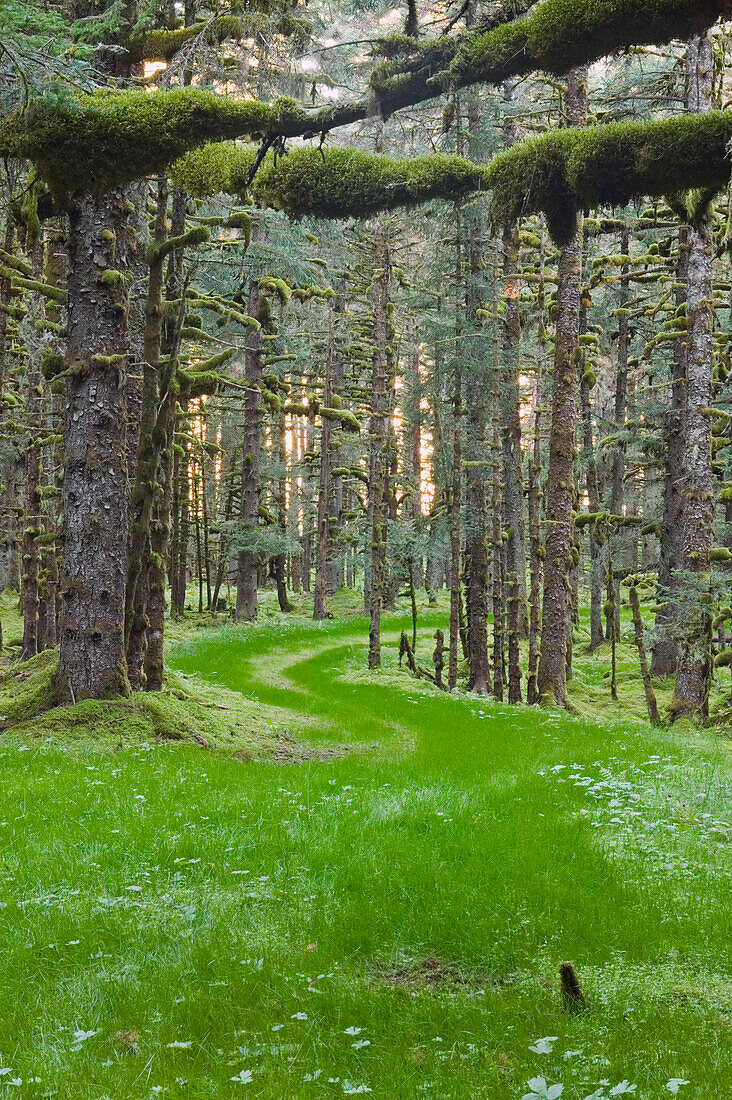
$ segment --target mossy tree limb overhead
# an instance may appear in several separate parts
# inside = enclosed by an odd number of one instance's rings
[[[397,105],[406,106],[449,89],[483,83],[498,85],[508,78],[540,70],[562,76],[575,66],[591,64],[603,57],[634,46],[663,45],[677,38],[683,39],[705,32],[719,19],[732,14],[731,0],[650,0],[645,4],[635,0],[546,0],[522,17],[488,29],[481,27],[469,34],[437,39],[421,47],[405,37],[384,42],[383,50],[403,54],[378,66],[370,82],[387,114]]]
[[[352,103],[308,110],[287,97],[268,103],[252,100],[236,100],[201,88],[185,87],[148,93],[134,90],[80,95],[62,103],[41,99],[28,110],[0,118],[0,155],[31,160],[52,191],[61,198],[79,190],[99,193],[160,171],[189,150],[207,142],[249,136],[278,135],[287,138],[319,135],[368,117],[377,109],[372,97]],[[652,0],[641,6],[634,0],[599,0],[582,4],[574,0],[546,0],[529,15],[491,30],[460,37],[457,46],[451,38],[428,44],[415,60],[388,62],[373,74],[371,85],[383,115],[434,97],[448,87],[498,82],[539,69],[560,74],[576,64],[593,62],[609,53],[635,45],[660,44],[707,29],[720,17],[732,14],[732,0]]]
[[[713,189],[726,187],[732,171],[728,147],[732,137],[732,111],[718,111],[705,115],[691,115],[654,122],[626,122],[556,132],[527,141],[496,157],[489,169],[493,211],[498,220],[509,222],[520,217],[544,211],[554,240],[561,245],[571,236],[577,212],[600,206],[622,206],[635,199],[657,197],[697,188]]]
[[[219,192],[233,194],[244,200],[249,197],[259,204],[281,210],[291,217],[347,218],[353,216],[367,216],[389,209],[414,205],[437,198],[458,199],[488,186],[488,170],[459,156],[435,154],[423,157],[396,158],[349,148],[298,148],[276,159],[270,155],[265,159],[255,180],[249,185],[248,174],[255,155],[252,146],[226,142],[211,144],[182,158],[172,168],[172,178],[189,193],[199,197],[211,196]]]

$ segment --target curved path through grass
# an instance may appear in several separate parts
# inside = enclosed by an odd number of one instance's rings
[[[559,1096],[578,1100],[613,1096],[723,1098],[732,1095],[732,970],[729,896],[732,865],[727,748],[691,735],[597,727],[555,714],[442,695],[392,670],[365,677],[365,624],[350,621],[231,629],[205,635],[173,655],[173,667],[291,712],[293,731],[317,750],[305,764],[247,763],[181,746],[71,759],[59,751],[4,751],[0,813],[5,875],[0,982],[4,1002],[0,1096],[87,1098],[337,1097],[369,1092],[376,1098],[509,1098]],[[557,967],[571,959],[588,995],[587,1012],[566,1012],[561,1001]],[[358,748],[341,758],[321,759],[330,744]],[[434,623],[427,621],[420,648],[427,654]],[[390,643],[405,623],[390,622]]]

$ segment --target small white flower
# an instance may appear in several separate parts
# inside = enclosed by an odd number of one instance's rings
[[[73,1033],[73,1037],[75,1041],[79,1043],[83,1042],[97,1034],[97,1030],[92,1030],[86,1031],[82,1030],[78,1030]]]
[[[243,1084],[252,1082],[252,1071],[248,1070],[241,1070],[238,1074],[231,1077],[232,1081]]]
[[[361,1094],[370,1093],[372,1090],[367,1086],[363,1084],[357,1085],[347,1080],[344,1080],[342,1085],[344,1093],[347,1095]]]
[[[632,1085],[626,1080],[625,1079],[610,1090],[610,1096],[614,1096],[630,1094],[636,1091],[637,1085]]]
[[[357,1050],[361,1049],[370,1045],[370,1041],[366,1039],[357,1040],[351,1044],[352,1049]]]
[[[290,1019],[305,1021],[308,1019],[307,1014],[303,1012],[299,1012],[292,1015]]]
[[[347,1028],[344,1032],[345,1034],[355,1036],[360,1034],[362,1029],[352,1026]]]
[[[679,1088],[690,1083],[688,1080],[677,1078],[672,1078],[666,1083],[665,1088],[674,1095],[678,1095]]]
[[[167,1048],[188,1049],[192,1047],[192,1041],[173,1041],[167,1044]]]
[[[554,1043],[558,1040],[558,1036],[548,1036],[536,1040],[534,1043],[529,1046],[530,1050],[538,1054],[547,1054],[552,1052]]]

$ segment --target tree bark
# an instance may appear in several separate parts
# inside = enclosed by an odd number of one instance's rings
[[[712,669],[711,649],[712,623],[709,595],[713,520],[711,415],[713,351],[712,345],[713,319],[712,301],[713,247],[711,219],[706,209],[698,211],[690,229],[687,290],[688,352],[686,367],[686,418],[682,459],[683,485],[681,496],[681,521],[682,569],[693,576],[694,583],[686,587],[682,606],[681,648],[672,707],[673,717],[707,718]],[[690,43],[687,56],[690,90],[690,110],[704,114],[712,109],[714,62],[711,40],[705,36]]]
[[[572,239],[562,250],[559,263],[558,310],[555,344],[555,353],[547,496],[547,528],[541,650],[538,677],[538,693],[540,698],[548,696],[559,705],[567,705],[567,656],[570,609],[568,595],[572,545],[573,463],[575,444],[575,413],[579,365],[581,358],[579,341],[580,302],[583,244],[583,216],[580,212]],[[586,68],[578,68],[569,73],[566,110],[569,125],[581,125],[587,114]]]
[[[67,383],[64,422],[65,479],[63,492],[64,538],[60,585],[62,603],[58,684],[62,697],[73,701],[83,698],[104,698],[129,691],[124,652],[124,616],[126,573],[126,539],[120,536],[128,527],[125,401],[128,348],[127,323],[129,255],[127,194],[124,189],[113,189],[100,198],[87,194],[74,196],[69,213],[68,356],[71,373]]]
[[[389,376],[390,340],[389,306],[391,277],[391,252],[383,227],[379,226],[374,241],[374,269],[379,273],[373,287],[374,329],[374,345],[372,369],[372,404],[370,428],[370,503],[371,519],[369,627],[369,644],[368,665],[371,670],[381,665],[381,616],[384,597],[386,533],[385,526],[385,510],[388,469],[387,465],[388,399],[387,381]]]
[[[237,621],[254,621],[257,617],[257,590],[259,555],[254,547],[259,514],[259,476],[263,417],[261,399],[262,373],[262,331],[249,328],[245,342],[245,374],[244,423],[240,513],[243,536],[250,545],[240,551],[238,557],[236,615]],[[249,289],[247,313],[255,317],[259,314],[264,296],[258,278],[252,278]]]

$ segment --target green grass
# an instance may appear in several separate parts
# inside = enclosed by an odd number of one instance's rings
[[[621,705],[607,724],[436,693],[396,670],[394,642],[405,621],[390,620],[384,671],[364,675],[365,623],[356,618],[318,624],[266,615],[263,626],[206,631],[176,626],[175,682],[192,697],[205,690],[267,723],[287,717],[292,749],[303,736],[311,750],[292,752],[300,763],[248,762],[182,742],[156,744],[149,737],[120,752],[106,740],[69,745],[26,724],[0,742],[0,919],[2,1012],[0,1098],[52,1096],[77,1100],[236,1097],[342,1097],[364,1085],[376,1098],[521,1098],[534,1078],[564,1085],[563,1100],[605,1095],[626,1079],[644,1100],[668,1097],[667,1081],[685,1078],[679,1096],[707,1100],[732,1096],[732,968],[728,897],[732,867],[728,744],[710,733],[651,731]],[[586,1013],[563,1011],[556,968],[567,958],[575,964],[588,996]],[[578,692],[601,708],[606,657],[580,660]],[[440,611],[424,618],[420,652],[425,654]]]

